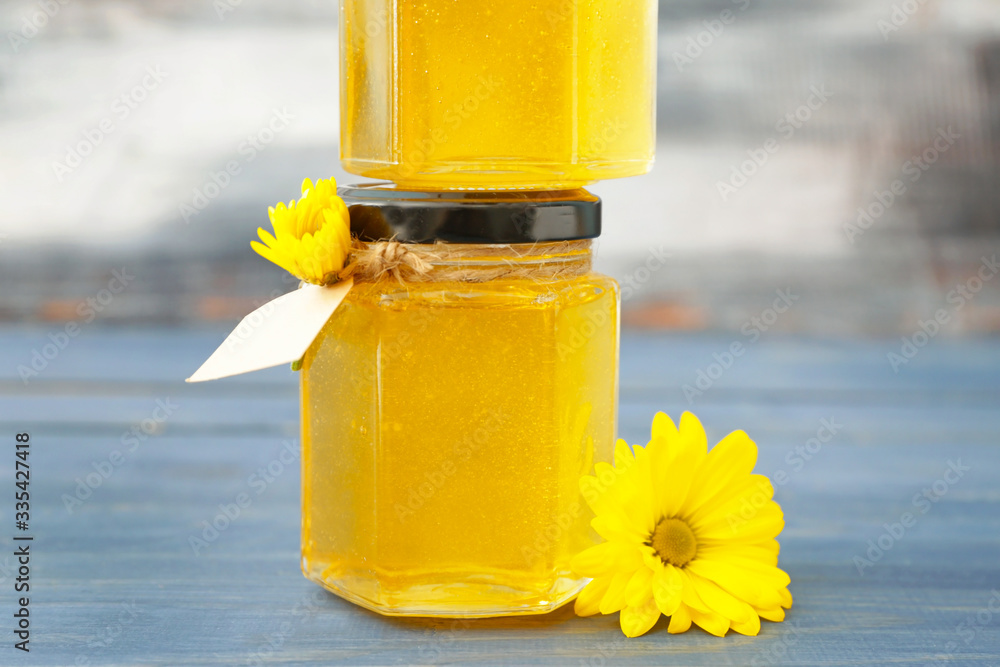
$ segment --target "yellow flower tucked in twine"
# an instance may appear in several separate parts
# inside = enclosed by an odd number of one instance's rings
[[[254,241],[250,244],[258,254],[307,282],[320,285],[327,285],[337,281],[337,274],[342,271],[351,250],[350,220],[346,204],[336,193],[336,182],[333,178],[314,182],[306,178],[302,185],[302,197],[297,201],[292,201],[286,206],[283,202],[269,209],[269,215],[274,231],[274,236],[258,227],[258,233],[263,244]]]
[[[620,625],[626,636],[635,637],[650,631],[662,614],[670,617],[668,632],[681,634],[694,623],[715,636],[724,636],[730,629],[745,635],[758,635],[761,618],[780,622],[792,604],[788,575],[777,567],[779,545],[775,539],[784,526],[782,509],[773,500],[773,487],[766,476],[752,474],[757,458],[757,446],[742,430],[731,433],[708,452],[705,431],[693,413],[683,413],[679,430],[668,416],[659,412],[653,420],[651,440],[646,447],[634,446],[634,453],[623,439],[617,442],[613,467],[605,462],[595,465],[595,476],[581,477],[581,491],[596,515],[591,526],[608,541],[577,554],[570,567],[581,576],[594,577],[575,601],[578,615],[609,614],[620,611]]]

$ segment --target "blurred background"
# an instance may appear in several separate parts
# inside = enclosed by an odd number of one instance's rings
[[[338,3],[333,0],[0,0],[0,443],[31,432],[38,597],[32,664],[261,664],[266,654],[286,664],[411,664],[431,648],[444,664],[499,662],[654,664],[998,664],[1000,625],[992,614],[998,567],[1000,448],[1000,203],[1000,0],[664,0],[659,5],[658,154],[651,174],[592,186],[604,200],[605,222],[596,261],[624,285],[619,435],[644,443],[653,411],[697,410],[713,443],[730,430],[745,429],[761,445],[757,471],[771,475],[787,517],[781,558],[795,585],[792,623],[769,627],[755,643],[652,632],[625,661],[614,618],[573,620],[570,609],[537,619],[488,622],[459,636],[431,622],[384,622],[318,591],[299,574],[298,465],[288,467],[206,552],[191,544],[238,494],[258,494],[249,479],[285,459],[299,433],[299,378],[287,366],[204,384],[183,383],[244,315],[297,283],[249,248],[270,204],[297,197],[304,176],[356,181],[338,166]],[[854,558],[867,553],[932,484],[935,507],[866,577]],[[974,471],[943,499],[939,490],[953,459]],[[130,601],[142,614],[123,630],[121,605]],[[0,478],[14,479],[12,457],[0,461]],[[0,524],[15,509],[10,495],[0,506]],[[0,585],[14,571],[0,556]],[[738,343],[751,350],[737,361],[729,352]],[[819,440],[832,420],[837,438]]]
[[[599,269],[633,285],[623,309],[625,326],[663,329],[741,331],[773,303],[776,290],[792,290],[796,307],[766,325],[767,330],[834,336],[892,336],[911,333],[1000,247],[1000,0],[667,0],[660,3],[657,165],[647,176],[592,187],[605,201],[605,231],[598,250]],[[248,244],[272,203],[296,197],[303,176],[357,180],[338,167],[338,3],[318,0],[3,0],[0,14],[0,323],[197,324],[228,325],[264,301],[293,287],[280,270],[254,255]],[[1000,289],[988,284],[949,319],[946,337],[1000,332]],[[127,277],[125,289],[90,307],[116,272]],[[232,178],[218,176],[235,160],[241,172]],[[731,10],[736,19],[717,30],[722,11]]]

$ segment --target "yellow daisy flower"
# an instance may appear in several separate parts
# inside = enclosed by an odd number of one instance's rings
[[[346,204],[336,193],[336,182],[333,178],[314,182],[306,178],[302,185],[302,198],[268,209],[275,236],[258,227],[258,233],[263,244],[254,241],[250,244],[258,254],[307,282],[322,285],[336,282],[338,274],[343,268],[351,249],[350,220]]]
[[[617,442],[612,465],[597,463],[594,476],[582,476],[579,487],[595,515],[591,526],[608,541],[579,553],[570,565],[578,575],[593,578],[576,599],[575,610],[580,616],[620,612],[620,625],[626,636],[635,637],[650,631],[662,614],[670,617],[669,633],[684,633],[693,622],[713,635],[723,636],[731,629],[746,636],[759,634],[760,618],[782,622],[785,609],[792,606],[788,575],[777,567],[779,545],[775,539],[784,526],[782,510],[773,500],[773,487],[766,476],[752,474],[757,457],[757,445],[742,431],[731,432],[708,453],[705,431],[693,413],[683,413],[679,430],[668,416],[659,412],[653,420],[651,440],[646,447],[634,446],[634,453],[623,439]]]

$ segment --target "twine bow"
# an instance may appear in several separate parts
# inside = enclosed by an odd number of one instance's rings
[[[337,276],[338,280],[344,280],[352,276],[359,282],[377,282],[387,275],[400,282],[425,279],[433,269],[432,261],[437,256],[428,252],[420,253],[413,250],[414,246],[390,240],[370,243],[356,242],[352,254],[352,260]]]

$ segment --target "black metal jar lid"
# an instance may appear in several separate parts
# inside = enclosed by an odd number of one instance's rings
[[[579,240],[598,237],[601,230],[601,200],[583,189],[551,191],[410,191],[401,189],[390,183],[367,183],[338,188],[338,193],[344,200],[350,212],[352,233],[366,241],[393,239],[401,242],[424,244],[437,242],[458,243],[509,244]]]

